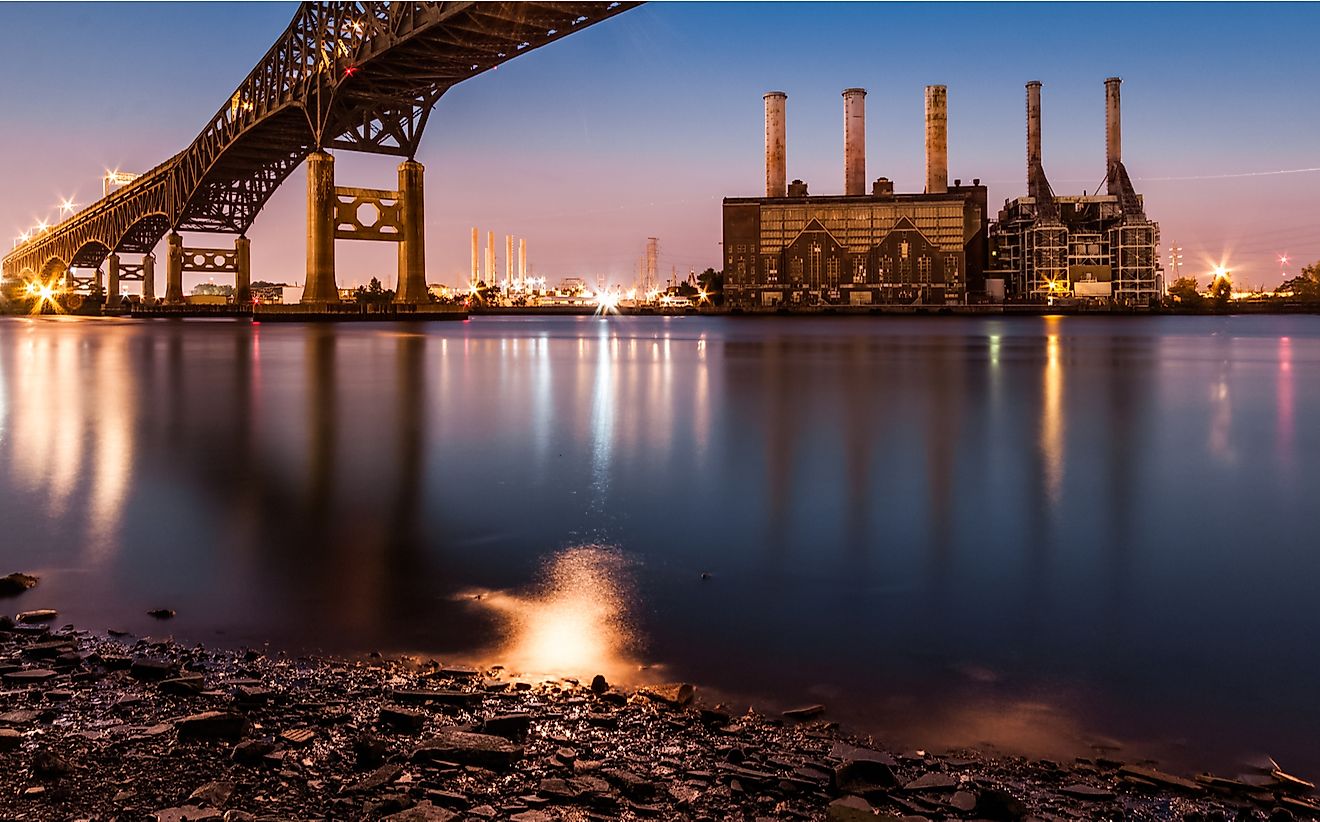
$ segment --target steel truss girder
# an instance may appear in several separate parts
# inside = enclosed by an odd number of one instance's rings
[[[635,2],[351,2],[302,3],[285,31],[188,148],[50,230],[16,247],[3,261],[5,276],[36,274],[77,263],[96,268],[112,252],[149,253],[168,231],[245,233],[275,190],[314,149],[333,148],[413,158],[434,105],[448,87],[639,4]]]

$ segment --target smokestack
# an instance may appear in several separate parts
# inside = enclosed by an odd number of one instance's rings
[[[488,231],[486,249],[485,277],[484,280],[488,287],[494,285],[494,278],[495,260],[493,231]]]
[[[765,116],[765,151],[766,197],[786,197],[786,93],[779,91],[773,91],[764,94]]]
[[[1040,96],[1041,82],[1032,80],[1026,84],[1027,100],[1027,158],[1028,184],[1030,188],[1034,170],[1041,167],[1042,160],[1041,137],[1041,105]]]
[[[472,229],[471,240],[471,268],[470,285],[475,286],[479,278],[479,233],[478,228],[474,226]]]
[[[506,291],[511,287],[513,272],[513,235],[506,235],[506,242],[505,281],[505,287]]]
[[[1114,193],[1116,182],[1113,173],[1116,166],[1121,163],[1121,120],[1120,89],[1121,79],[1116,76],[1105,79],[1106,99],[1106,134],[1107,176],[1110,194]]]
[[[520,281],[525,281],[527,273],[526,268],[526,242],[525,238],[520,238],[519,243],[518,268],[518,276]]]
[[[926,87],[925,105],[926,123],[926,194],[947,194],[948,186],[947,133],[947,87],[943,85],[931,85]]]
[[[866,164],[865,159],[865,115],[864,100],[867,92],[861,88],[851,88],[843,90],[844,106],[844,162],[845,186],[844,195],[849,196],[859,196],[865,193]]]

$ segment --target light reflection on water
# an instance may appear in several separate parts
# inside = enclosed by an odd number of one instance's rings
[[[157,632],[144,610],[175,606],[181,639],[346,651],[421,649],[454,661],[499,661],[532,674],[641,680],[648,665],[733,698],[787,704],[821,698],[839,717],[916,746],[991,743],[1032,752],[1111,737],[1201,766],[1264,750],[1320,771],[1306,728],[1320,726],[1313,694],[1320,670],[1309,644],[1320,627],[1312,586],[1320,571],[1309,512],[1320,464],[1320,319],[1305,317],[1247,318],[900,320],[513,319],[437,325],[325,326],[0,319],[0,571],[35,570],[44,580],[20,607],[57,607],[75,624]]]

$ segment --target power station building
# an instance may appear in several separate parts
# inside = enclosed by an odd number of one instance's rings
[[[1027,196],[1007,201],[990,229],[991,264],[987,284],[991,295],[1036,302],[1075,298],[1134,306],[1148,304],[1162,296],[1163,286],[1158,250],[1160,226],[1145,215],[1143,198],[1135,190],[1121,159],[1121,133],[1120,78],[1106,79],[1106,194],[1062,196],[1053,193],[1042,165],[1040,81],[1027,83]]]
[[[786,183],[786,93],[773,91],[765,95],[766,196],[723,199],[723,247],[726,303],[731,309],[748,311],[836,306],[897,305],[939,305],[964,302],[969,292],[982,292],[988,255],[987,189],[976,179],[968,186],[947,184],[947,91],[945,86],[926,87],[926,190],[921,194],[896,194],[888,178],[876,179],[869,194],[865,192],[865,89],[844,90],[844,194],[812,197],[801,180]]]

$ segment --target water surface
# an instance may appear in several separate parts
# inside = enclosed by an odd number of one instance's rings
[[[1320,317],[739,319],[735,318],[479,318],[462,324],[302,325],[52,318],[0,320],[0,571],[35,571],[44,581],[8,608],[54,607],[78,626],[173,634],[181,640],[302,650],[416,652],[452,661],[501,661],[526,674],[689,679],[734,702],[777,707],[812,702],[898,746],[990,745],[1056,757],[1107,745],[1181,766],[1225,769],[1267,753],[1294,771],[1318,773],[1320,561],[1314,503],[1320,471]],[[151,623],[146,609],[177,608],[173,623]]]

